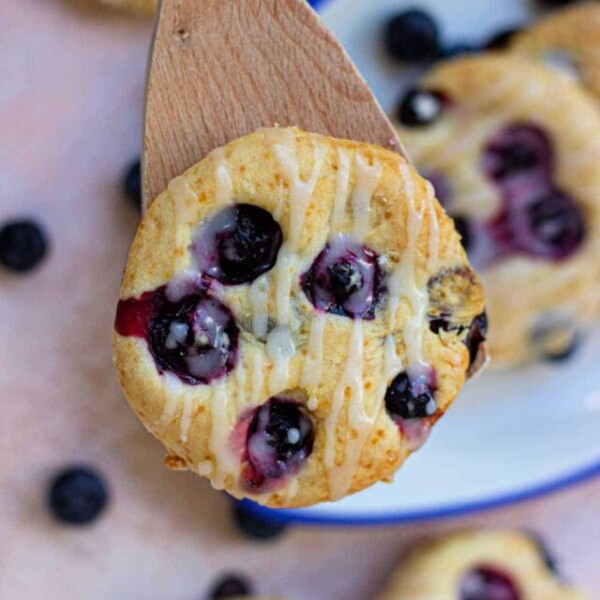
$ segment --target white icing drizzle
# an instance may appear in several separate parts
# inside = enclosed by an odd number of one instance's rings
[[[252,388],[252,393],[251,402],[254,407],[261,403],[261,398],[264,381],[263,372],[263,358],[261,352],[255,352],[253,359]]]
[[[214,469],[212,481],[212,485],[217,489],[223,489],[227,475],[234,473],[236,468],[236,460],[230,444],[230,438],[231,426],[229,422],[228,409],[228,397],[227,393],[226,382],[222,382],[215,385],[211,405],[211,412],[212,424],[209,445],[214,461]]]
[[[341,148],[337,149],[338,167],[336,178],[336,190],[331,218],[331,231],[336,232],[340,231],[343,225],[346,207],[349,191],[350,167],[350,159],[348,153]]]
[[[436,272],[437,270],[439,258],[440,234],[440,226],[436,211],[435,194],[434,188],[430,182],[426,182],[427,196],[427,201],[429,204],[429,226],[430,226],[427,268],[429,272]]]
[[[287,387],[289,371],[289,363],[295,352],[295,346],[288,326],[284,325],[278,325],[269,334],[267,340],[267,353],[273,364],[273,368],[270,375],[269,382],[269,388],[271,393],[275,393]]]
[[[165,427],[173,421],[182,396],[184,393],[184,388],[180,379],[176,376],[168,372],[164,372],[162,375],[163,381],[163,386],[165,393],[165,401],[162,413],[158,423],[160,427]]]
[[[246,372],[244,364],[241,356],[239,362],[235,371],[237,384],[238,404],[238,409],[243,409],[246,405],[247,401],[246,396]]]
[[[305,358],[301,379],[301,385],[310,389],[318,388],[322,377],[323,359],[324,332],[326,321],[325,314],[321,312],[316,312],[311,322],[307,354]]]
[[[215,200],[217,205],[230,203],[233,195],[233,185],[230,173],[228,169],[225,153],[223,148],[216,148],[211,154],[217,163],[215,170],[216,188]]]
[[[269,288],[269,281],[267,275],[262,275],[251,284],[250,289],[250,298],[252,309],[252,326],[254,335],[260,339],[265,339],[268,331],[268,310]]]
[[[367,234],[369,229],[371,208],[371,198],[377,186],[381,176],[382,168],[380,164],[376,161],[373,165],[369,165],[367,160],[362,154],[356,154],[355,159],[355,168],[356,180],[354,189],[352,193],[351,201],[353,216],[354,230],[354,234],[359,240],[363,240]]]
[[[180,441],[184,443],[188,441],[193,405],[193,399],[190,394],[185,394],[182,396],[183,402],[183,409],[180,421]]]
[[[202,476],[206,477],[210,476],[213,470],[213,466],[211,461],[209,460],[203,460],[198,464],[197,469],[197,473]]]
[[[325,421],[326,438],[324,458],[329,480],[330,492],[332,499],[338,499],[346,494],[351,484],[353,475],[360,457],[360,453],[372,424],[372,417],[365,413],[363,376],[364,362],[364,343],[363,322],[360,318],[353,321],[353,327],[350,337],[344,370],[333,394],[331,410]],[[348,407],[348,427],[354,438],[350,435],[346,441],[343,458],[340,464],[336,464],[336,442],[340,418],[347,391],[351,392]]]
[[[314,411],[318,408],[319,404],[318,399],[315,395],[311,395],[313,396],[310,396],[307,402],[307,408],[312,411]]]
[[[172,180],[168,185],[168,190],[173,201],[173,208],[175,219],[175,238],[174,261],[174,270],[175,274],[182,272],[187,268],[189,259],[187,249],[189,241],[188,236],[188,230],[196,215],[197,205],[197,197],[184,176],[179,176]]]
[[[427,289],[418,286],[416,279],[415,266],[417,244],[423,223],[425,204],[418,211],[415,206],[415,190],[414,183],[410,169],[406,164],[400,163],[399,172],[403,180],[408,206],[408,219],[407,244],[400,262],[389,279],[389,310],[390,330],[394,330],[395,326],[396,314],[401,296],[406,298],[412,310],[412,316],[407,321],[404,328],[403,336],[406,347],[409,372],[419,373],[426,369],[427,365],[422,356],[422,338],[428,302]]]

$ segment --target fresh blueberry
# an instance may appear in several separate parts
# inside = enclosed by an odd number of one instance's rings
[[[400,104],[397,110],[397,117],[400,123],[408,127],[420,127],[430,125],[440,117],[442,113],[444,102],[444,97],[440,94],[436,92],[418,88],[414,88],[407,91]]]
[[[523,600],[522,594],[513,580],[508,574],[491,567],[486,566],[482,566],[470,570],[464,575],[460,584],[460,600]]]
[[[126,172],[123,181],[123,188],[127,198],[135,208],[141,210],[142,202],[141,164],[139,159],[132,163]]]
[[[191,385],[208,384],[214,380],[223,377],[234,368],[237,361],[239,329],[230,310],[218,300],[202,292],[185,296],[178,303],[171,303],[167,299],[162,287],[153,304],[153,314],[148,325],[148,341],[150,350],[160,370],[173,372],[183,381]]]
[[[385,405],[388,412],[392,418],[400,418],[406,420],[423,418],[431,416],[436,412],[437,408],[432,387],[425,381],[418,380],[412,382],[407,372],[400,372],[393,380],[386,391],[385,400]]]
[[[311,420],[300,405],[285,398],[273,397],[254,411],[248,429],[246,440],[246,453],[247,463],[243,475],[246,487],[252,490],[263,489],[271,484],[280,482],[286,475],[296,473],[312,452],[314,443],[314,428]]]
[[[331,239],[301,279],[301,286],[307,297],[316,308],[323,311],[352,318],[373,319],[375,310],[385,290],[383,282],[384,276],[378,261],[378,256],[374,251],[346,236],[339,235]]]
[[[258,541],[267,541],[272,540],[282,535],[287,530],[287,525],[281,520],[267,518],[259,515],[256,511],[251,509],[246,506],[245,502],[234,502],[233,515],[236,524],[243,535],[248,538]]]
[[[27,272],[37,267],[42,261],[46,255],[48,246],[47,237],[43,229],[39,224],[27,219],[9,221],[0,227],[0,263],[7,269],[16,273]]]
[[[237,285],[251,282],[274,266],[283,240],[281,227],[267,210],[251,204],[239,204],[222,210],[200,226],[194,238],[192,249],[200,270],[225,285]]]
[[[585,220],[582,213],[574,202],[567,196],[556,190],[550,190],[547,194],[529,204],[526,210],[526,217],[532,236],[522,237],[518,242],[522,250],[531,254],[558,260],[566,258],[571,255],[579,248],[585,237]]]
[[[237,574],[228,574],[215,584],[209,595],[209,600],[220,600],[228,598],[236,598],[250,596],[253,594],[252,587],[246,578]]]
[[[440,42],[440,36],[437,24],[431,16],[422,10],[413,9],[394,16],[387,24],[384,34],[384,40],[387,53],[394,59],[407,62],[422,62],[434,57],[439,54]]]
[[[455,227],[457,231],[461,237],[461,242],[466,252],[468,252],[471,245],[472,239],[472,235],[468,219],[458,216],[453,218]]]
[[[537,175],[548,178],[551,172],[553,163],[553,152],[549,138],[539,127],[529,124],[516,124],[499,132],[488,145],[483,156],[483,169],[491,180],[500,183],[509,178],[522,174]]]
[[[85,467],[72,467],[58,473],[51,483],[49,490],[48,502],[54,516],[63,523],[74,525],[84,525],[93,522],[101,513],[107,504],[108,498],[107,486],[102,478],[97,472]]]
[[[510,44],[515,35],[521,31],[521,29],[516,27],[512,28],[504,29],[499,32],[495,34],[487,41],[485,45],[485,49],[490,50],[497,50],[506,49]]]
[[[442,52],[441,57],[445,59],[450,59],[474,53],[479,51],[479,48],[471,44],[463,42],[458,42],[443,49]]]
[[[487,314],[484,312],[474,319],[470,327],[466,338],[465,343],[469,352],[469,366],[472,366],[475,362],[478,355],[481,344],[485,342],[488,329],[488,321]]]

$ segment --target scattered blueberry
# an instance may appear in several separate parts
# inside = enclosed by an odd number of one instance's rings
[[[282,535],[287,530],[287,525],[281,520],[265,518],[247,507],[244,502],[235,502],[233,508],[233,517],[240,531],[246,537],[258,541],[266,541],[274,539]]]
[[[194,254],[200,270],[225,285],[237,285],[251,282],[274,266],[283,240],[281,227],[267,210],[251,204],[238,204],[220,211],[201,225],[196,234],[192,245]]]
[[[311,420],[299,404],[285,398],[273,397],[255,410],[249,425],[246,440],[246,452],[247,464],[243,474],[245,484],[250,490],[263,489],[270,483],[281,481],[286,475],[296,472],[312,452],[314,443],[314,428]]]
[[[550,551],[544,540],[536,533],[527,530],[526,534],[533,542],[536,546],[540,555],[542,558],[549,571],[556,575],[559,575],[558,567],[557,566],[557,562],[555,558]]]
[[[498,50],[505,49],[508,47],[515,35],[521,31],[521,29],[516,27],[502,30],[494,35],[487,41],[485,45],[485,49],[490,50]]]
[[[393,417],[400,418],[405,420],[422,418],[431,416],[436,412],[437,407],[432,388],[426,381],[411,381],[407,372],[402,372],[394,378],[386,392],[385,399],[386,410]]]
[[[422,62],[437,56],[440,48],[440,34],[436,23],[431,16],[422,10],[413,9],[394,16],[387,24],[384,35],[384,40],[387,53],[394,59],[407,62]]]
[[[47,254],[48,243],[46,234],[40,225],[31,220],[24,219],[7,222],[0,227],[0,263],[7,269],[13,272],[18,273],[29,271],[37,267]]]
[[[228,574],[219,581],[215,585],[209,595],[209,600],[219,600],[229,598],[234,598],[250,596],[253,594],[252,588],[247,579],[242,576],[235,574]]]
[[[142,202],[141,164],[139,158],[129,167],[124,177],[123,184],[123,188],[127,198],[130,200],[134,207],[141,210]]]
[[[73,525],[82,525],[91,523],[97,518],[106,506],[108,499],[107,487],[100,475],[89,468],[81,467],[73,467],[60,472],[51,483],[48,499],[49,505],[54,515],[59,521]]]
[[[447,47],[442,50],[441,57],[445,59],[450,59],[474,53],[479,51],[478,47],[464,42],[460,42]]]
[[[416,127],[429,125],[436,121],[442,114],[444,99],[442,95],[436,92],[417,88],[413,88],[406,92],[397,110],[397,117],[401,124],[410,127]]]
[[[522,600],[523,597],[515,582],[509,575],[493,568],[486,566],[472,569],[463,576],[460,586],[460,600]]]
[[[469,352],[469,366],[472,366],[475,362],[477,358],[481,344],[486,341],[486,339],[488,328],[488,321],[487,314],[484,312],[475,318],[469,329],[467,336],[465,340],[465,344]]]
[[[385,290],[383,282],[384,276],[378,261],[378,255],[371,249],[353,240],[347,236],[340,235],[331,239],[314,261],[310,268],[301,278],[301,285],[304,292],[313,305],[319,310],[338,315],[369,320],[373,319],[375,310]]]

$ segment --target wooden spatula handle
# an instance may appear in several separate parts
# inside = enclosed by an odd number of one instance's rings
[[[401,150],[392,128],[368,87],[336,39],[324,26],[305,0],[163,0],[159,16],[148,83],[144,148],[144,196],[149,202],[164,189],[169,180],[199,160],[214,148],[260,127],[295,125],[303,129],[339,137],[371,142]]]

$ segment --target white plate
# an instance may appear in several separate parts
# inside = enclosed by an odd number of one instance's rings
[[[459,514],[500,505],[546,493],[600,473],[600,331],[594,331],[575,358],[563,364],[543,364],[502,374],[485,374],[469,384],[446,416],[436,426],[428,444],[408,461],[392,484],[380,484],[335,503],[329,503],[306,509],[272,511],[256,507],[261,514],[305,522],[365,524],[419,520]],[[460,41],[479,43],[501,29],[523,23],[533,17],[526,0],[380,0],[369,2],[362,0],[321,0],[318,4],[325,21],[340,39],[386,109],[392,110],[401,91],[415,74],[386,60],[381,48],[381,29],[389,15],[405,7],[418,5],[427,9],[437,18],[449,43]]]

